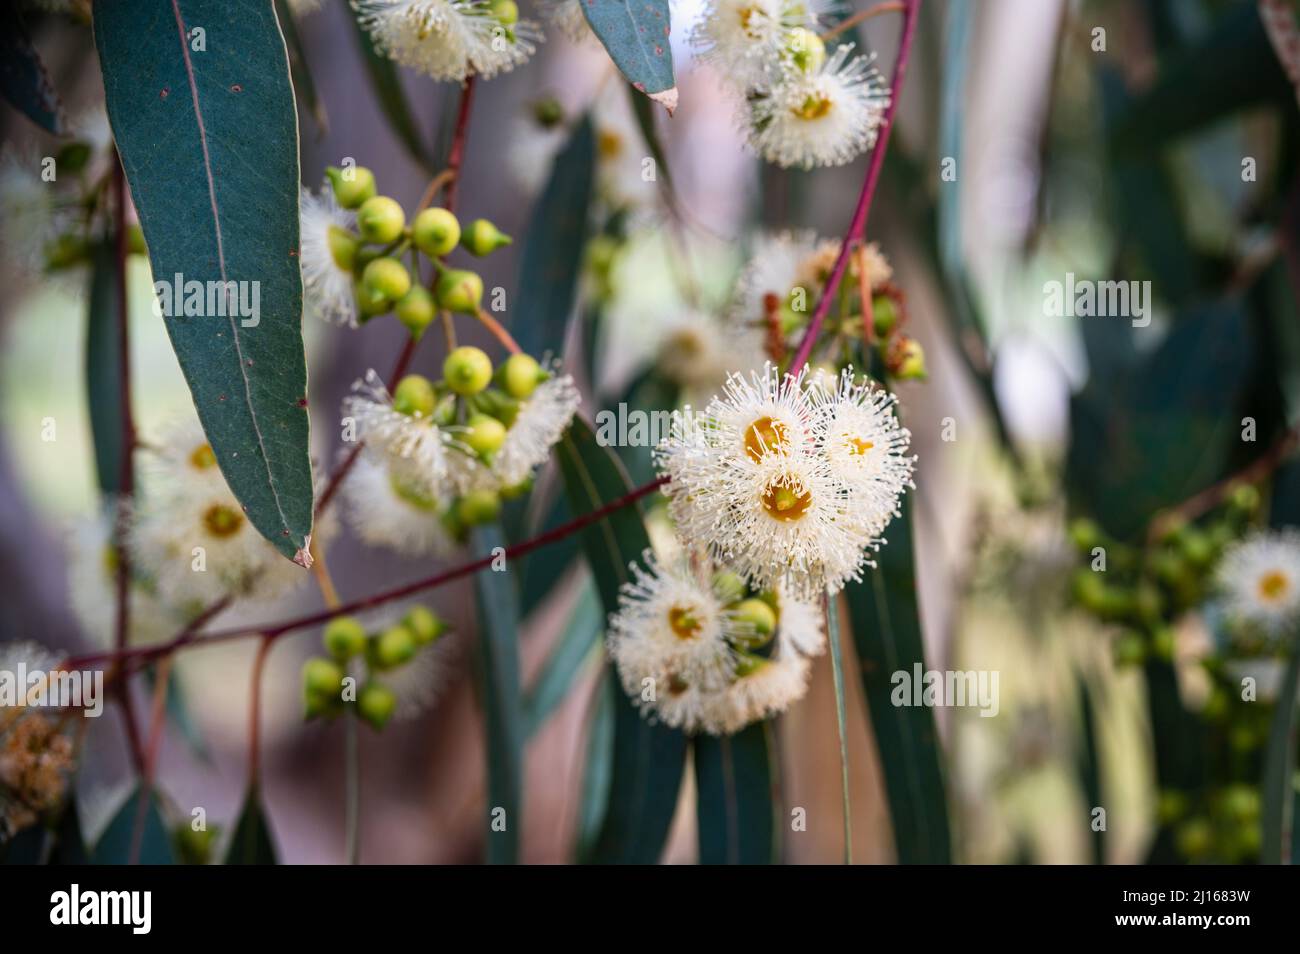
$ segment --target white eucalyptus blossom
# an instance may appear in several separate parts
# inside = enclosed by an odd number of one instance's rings
[[[576,43],[596,40],[582,9],[583,0],[542,0],[541,5],[544,18],[570,40]]]
[[[343,418],[355,422],[357,440],[364,442],[368,451],[404,460],[408,465],[401,470],[414,488],[422,484],[426,496],[439,498],[447,484],[453,465],[469,459],[470,451],[456,440],[457,428],[440,426],[431,417],[400,412],[394,408],[391,396],[376,373],[370,369],[364,378],[354,382],[353,391],[343,402]]]
[[[748,122],[749,143],[767,160],[783,167],[837,166],[851,161],[874,144],[890,97],[867,57],[850,57],[852,44],[842,45],[816,69],[808,73],[797,70],[787,71],[779,82],[751,100]]]
[[[571,376],[554,374],[538,386],[531,395],[522,401],[516,416],[508,429],[504,443],[491,464],[491,473],[503,487],[515,486],[530,477],[534,470],[549,458],[552,449],[568,428],[581,402],[581,396]]]
[[[1295,632],[1300,623],[1300,531],[1288,528],[1280,531],[1256,532],[1231,547],[1222,556],[1217,575],[1225,611],[1230,618],[1258,628],[1268,634],[1276,637]]]
[[[723,691],[712,696],[704,709],[702,719],[709,733],[723,735],[734,734],[749,725],[782,713],[806,695],[811,667],[809,661],[778,637],[772,655],[768,658],[750,658],[731,685]]]
[[[357,537],[368,545],[388,547],[411,556],[448,556],[459,548],[444,522],[447,503],[431,495],[425,480],[407,474],[410,465],[407,459],[367,451],[360,455],[351,469],[342,488],[348,521]]]
[[[326,186],[317,195],[306,189],[301,189],[300,206],[300,262],[303,281],[304,308],[307,313],[325,321],[353,327],[357,327],[357,310],[352,269],[349,264],[340,262],[336,249],[350,242],[349,236],[355,229],[355,213],[339,206],[331,188]]]
[[[782,55],[788,44],[791,31],[797,28],[811,29],[818,26],[821,3],[801,0],[711,0],[705,13],[692,32],[690,39],[700,59],[714,67],[720,76],[743,92],[768,83],[780,72]]]
[[[830,465],[833,476],[852,491],[858,508],[867,510],[868,521],[882,520],[882,526],[897,509],[898,501],[905,489],[912,485],[911,476],[915,458],[906,454],[910,444],[910,432],[901,426],[895,411],[897,398],[874,382],[855,380],[852,368],[846,368],[830,389],[814,388],[809,391],[818,419],[818,426],[823,452]]]

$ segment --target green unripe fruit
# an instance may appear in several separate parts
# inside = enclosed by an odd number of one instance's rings
[[[1251,752],[1258,747],[1260,741],[1257,732],[1249,725],[1239,724],[1233,726],[1229,733],[1229,741],[1232,748],[1237,751],[1243,753]]]
[[[720,570],[714,574],[712,582],[713,591],[725,606],[743,599],[748,589],[743,579],[736,573],[724,570]]]
[[[886,365],[890,373],[899,380],[921,380],[927,377],[924,352],[921,345],[915,339],[899,336],[887,349]]]
[[[374,317],[386,313],[393,303],[383,294],[358,281],[354,287],[358,307],[360,324],[364,324]]]
[[[340,698],[344,673],[339,665],[331,660],[319,657],[313,657],[305,662],[302,669],[304,689],[309,695],[326,698]]]
[[[357,237],[347,230],[341,227],[331,225],[327,231],[327,241],[331,258],[337,267],[344,271],[351,272],[357,263],[359,244]]]
[[[382,257],[369,262],[365,267],[362,274],[362,284],[374,294],[382,294],[387,301],[395,301],[404,297],[411,288],[411,277],[405,266],[397,259],[390,257]]]
[[[427,607],[418,605],[411,608],[404,617],[402,623],[413,635],[418,645],[422,646],[434,642],[444,634],[447,628],[446,623]]]
[[[1116,638],[1113,646],[1116,665],[1129,666],[1139,665],[1145,660],[1146,652],[1145,644],[1141,636],[1133,632],[1125,632]]]
[[[463,437],[466,444],[477,454],[487,462],[500,449],[506,438],[506,428],[499,420],[487,414],[475,413],[467,421],[467,431]]]
[[[1095,522],[1086,518],[1077,518],[1070,523],[1068,534],[1071,542],[1080,553],[1089,554],[1097,546],[1102,545],[1102,532]]]
[[[742,650],[737,652],[735,674],[737,678],[743,678],[753,674],[769,664],[768,660],[760,656]]]
[[[482,279],[477,273],[467,270],[447,269],[439,275],[435,288],[436,297],[441,307],[453,312],[471,315],[478,315],[483,293]]]
[[[1229,506],[1244,516],[1251,516],[1259,509],[1261,498],[1258,488],[1251,484],[1239,484],[1233,488],[1229,496]]]
[[[326,174],[331,183],[335,198],[341,207],[347,209],[355,209],[376,195],[376,185],[374,176],[371,170],[365,167],[356,166],[345,170],[337,167],[327,167]]]
[[[1180,538],[1182,554],[1192,566],[1199,568],[1205,568],[1212,562],[1214,555],[1214,546],[1208,535],[1196,529],[1189,528]]]
[[[394,392],[393,403],[394,410],[400,413],[412,416],[426,417],[432,414],[436,401],[434,390],[430,381],[421,375],[411,373],[400,380]]]
[[[443,372],[448,387],[454,392],[463,396],[471,396],[484,390],[492,380],[492,364],[486,353],[480,349],[472,346],[461,346],[452,351],[447,357],[444,363]]]
[[[764,590],[758,594],[758,598],[767,603],[773,610],[779,614],[780,610],[779,599],[777,593],[772,590]]]
[[[500,385],[508,395],[519,400],[526,399],[531,395],[545,375],[537,361],[527,354],[513,354],[499,368],[497,376]]]
[[[405,214],[400,205],[392,198],[385,196],[374,196],[364,201],[357,212],[357,222],[360,233],[366,241],[377,244],[386,244],[394,241],[400,236],[405,225]]]
[[[391,719],[396,709],[397,699],[392,690],[378,683],[368,683],[359,691],[357,701],[357,715],[377,730],[381,730]]]
[[[1188,807],[1188,798],[1183,792],[1176,790],[1165,790],[1160,792],[1157,802],[1157,817],[1160,822],[1167,825],[1179,820],[1186,814]]]
[[[419,249],[431,258],[439,258],[448,254],[457,246],[461,238],[461,227],[458,219],[452,212],[443,208],[430,208],[424,210],[417,215],[412,224],[412,239]]]
[[[819,69],[825,61],[826,52],[824,43],[818,35],[812,31],[801,27],[796,27],[787,34],[786,49],[792,63],[803,73],[812,73]]]
[[[330,655],[340,662],[344,662],[364,651],[367,641],[367,635],[364,628],[358,620],[350,616],[339,616],[330,621],[323,631],[323,643]]]
[[[1165,661],[1172,661],[1175,650],[1175,634],[1173,628],[1166,626],[1160,626],[1153,633],[1151,639],[1151,651],[1158,658]]]
[[[1256,787],[1241,782],[1230,786],[1223,791],[1221,798],[1221,807],[1225,816],[1237,822],[1253,822],[1259,818],[1261,806],[1260,794]]]
[[[521,498],[532,490],[534,485],[534,480],[531,474],[528,477],[516,484],[501,488],[499,492],[502,499],[508,501]]]
[[[412,632],[405,625],[398,624],[387,629],[377,637],[374,643],[372,656],[374,664],[380,669],[393,669],[410,661],[419,648]]]
[[[420,285],[414,285],[397,303],[394,310],[398,319],[410,332],[413,337],[419,338],[435,317],[436,307],[432,294]]]
[[[461,524],[467,527],[471,527],[493,522],[499,517],[501,506],[500,496],[494,491],[485,489],[471,490],[458,500],[456,506],[456,515]]]
[[[877,337],[889,337],[897,323],[897,310],[894,300],[886,295],[873,296],[872,305],[873,329]]]
[[[1105,604],[1107,592],[1106,584],[1099,573],[1086,569],[1081,569],[1075,572],[1072,581],[1072,591],[1076,600],[1086,609],[1093,612],[1099,612]]]
[[[1213,842],[1213,829],[1206,819],[1199,817],[1194,817],[1181,824],[1176,833],[1176,843],[1179,850],[1185,857],[1194,859],[1204,857],[1211,849]]]
[[[1164,600],[1159,588],[1146,580],[1139,584],[1136,593],[1136,609],[1138,617],[1147,624],[1153,624],[1159,621],[1163,612]]]
[[[512,238],[500,232],[494,224],[487,220],[481,218],[473,221],[462,237],[461,244],[472,254],[479,257],[484,257],[499,248],[512,243]]]
[[[518,20],[519,13],[517,4],[512,0],[492,0],[489,7],[491,15],[500,23],[505,26],[514,25]]]
[[[565,116],[562,104],[554,97],[545,97],[536,101],[532,105],[533,118],[542,128],[551,129],[563,123]]]
[[[733,616],[739,623],[751,625],[755,634],[760,637],[770,636],[775,630],[777,625],[777,615],[771,606],[766,602],[757,598],[750,598],[742,601],[732,609]]]

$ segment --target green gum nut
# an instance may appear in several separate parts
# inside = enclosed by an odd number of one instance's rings
[[[712,584],[714,592],[725,605],[729,605],[743,599],[747,591],[747,587],[743,579],[736,573],[726,570],[719,570],[713,575]]]
[[[731,612],[734,619],[739,623],[752,627],[754,634],[764,640],[773,634],[777,626],[778,618],[773,608],[764,600],[757,598],[750,598],[742,601],[732,608]]]
[[[486,489],[471,490],[456,502],[456,515],[462,526],[471,527],[491,523],[500,516],[501,502],[498,492]]]
[[[430,258],[439,258],[451,252],[461,240],[461,227],[458,219],[452,212],[443,208],[430,208],[422,211],[417,215],[412,225],[412,238],[417,247]]]
[[[1242,483],[1234,487],[1228,497],[1229,506],[1234,510],[1245,516],[1252,516],[1258,509],[1261,502],[1261,496],[1257,487],[1251,484]]]
[[[357,282],[354,287],[357,303],[360,323],[364,324],[376,316],[384,314],[391,308],[392,302],[383,294],[372,289],[363,283]]]
[[[344,271],[351,272],[357,264],[359,244],[357,237],[347,230],[339,226],[331,225],[327,231],[327,241],[331,258],[337,267]]]
[[[462,346],[453,350],[445,359],[443,371],[447,385],[454,393],[467,397],[476,394],[486,389],[492,378],[492,366],[487,354],[480,349],[472,346]]]
[[[393,302],[405,296],[411,288],[412,283],[410,273],[400,261],[391,257],[382,257],[369,262],[365,267],[362,274],[362,284],[373,294],[381,294],[386,300]]]
[[[893,357],[891,370],[894,376],[901,380],[922,380],[927,377],[927,373],[923,348],[915,339],[907,338],[902,338],[896,347]]]
[[[330,621],[325,628],[322,635],[324,646],[331,656],[340,662],[345,662],[364,651],[367,641],[367,634],[363,626],[354,616],[339,616]]]
[[[519,11],[517,4],[512,0],[491,0],[489,10],[492,16],[500,23],[505,26],[511,26],[518,22]]]
[[[522,400],[528,398],[544,378],[545,374],[537,361],[528,354],[513,354],[499,368],[497,374],[497,382],[509,396],[518,400]]]
[[[360,233],[366,241],[377,244],[386,244],[395,241],[401,234],[405,226],[405,215],[400,205],[392,198],[385,196],[374,196],[364,201],[357,212],[357,222]]]
[[[742,650],[737,652],[735,674],[737,678],[743,678],[753,674],[768,664],[768,661],[760,656]]]
[[[1197,816],[1189,819],[1178,827],[1175,838],[1177,846],[1181,854],[1188,858],[1200,858],[1208,854],[1213,844],[1214,836],[1213,828],[1205,818]]]
[[[795,66],[804,73],[811,73],[820,69],[826,58],[825,44],[818,35],[812,31],[801,27],[797,27],[790,30],[787,35],[785,48]]]
[[[446,631],[447,625],[440,617],[427,607],[420,605],[411,607],[403,618],[402,624],[412,633],[418,645],[422,646],[432,643],[441,637]]]
[[[446,269],[439,275],[435,288],[436,297],[440,306],[452,312],[476,316],[480,308],[483,292],[482,278],[476,273],[468,270]]]
[[[532,103],[532,114],[535,121],[544,128],[551,129],[563,123],[565,118],[564,108],[557,98],[548,95]]]
[[[480,218],[473,221],[463,235],[460,243],[472,254],[479,257],[484,257],[499,248],[513,243],[511,237],[499,231],[495,225],[488,220]]]
[[[1102,536],[1099,526],[1093,521],[1086,518],[1076,518],[1069,526],[1068,534],[1072,544],[1081,554],[1090,554],[1093,548],[1102,544]]]
[[[326,174],[330,181],[335,198],[341,207],[347,209],[355,209],[376,195],[376,185],[374,176],[371,170],[365,167],[357,166],[346,170],[331,166],[326,169]]]
[[[432,294],[420,285],[413,285],[410,289],[396,304],[394,310],[397,318],[409,331],[413,337],[420,337],[436,315],[436,305]]]
[[[302,669],[304,689],[310,694],[328,697],[341,695],[341,686],[344,673],[340,666],[334,661],[320,657],[313,657],[305,662]]]
[[[397,700],[392,690],[378,683],[368,683],[359,691],[357,701],[357,715],[376,730],[382,730],[395,713]]]
[[[372,660],[376,667],[383,670],[396,668],[410,661],[419,648],[412,632],[405,625],[398,624],[387,629],[376,638],[372,647]]]
[[[400,413],[412,416],[426,417],[431,415],[436,402],[436,398],[432,384],[427,378],[417,374],[410,374],[401,379],[394,391],[393,408]]]
[[[893,299],[885,295],[877,295],[872,298],[873,329],[878,337],[886,337],[891,334],[897,323],[897,311]]]
[[[475,413],[466,422],[467,430],[461,438],[484,462],[489,462],[506,440],[506,427],[496,418],[484,413]]]

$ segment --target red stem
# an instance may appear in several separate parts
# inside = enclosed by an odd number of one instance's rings
[[[472,74],[465,82],[460,101],[447,163],[448,170],[452,173],[452,177],[446,188],[446,197],[444,205],[449,211],[454,211],[467,135],[468,126],[476,77]]]
[[[886,110],[854,213],[828,280],[806,331],[789,369],[789,374],[796,374],[808,361],[835,294],[846,270],[853,242],[864,235],[869,211],[882,168],[909,57],[921,0],[903,0],[903,23],[898,54],[890,82],[890,101]]]
[[[265,635],[260,644],[254,663],[251,676],[251,693],[249,713],[248,740],[248,767],[249,789],[255,789],[260,781],[260,706],[261,684],[266,662],[273,644],[273,639]]]

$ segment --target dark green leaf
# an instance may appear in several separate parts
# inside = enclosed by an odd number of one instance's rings
[[[850,795],[850,774],[847,741],[847,719],[838,600],[833,597],[826,602],[827,633],[831,659],[841,775],[841,803],[843,834],[843,860],[846,865],[852,864],[852,813]]]
[[[396,66],[392,60],[376,51],[369,36],[357,20],[347,0],[342,0],[347,8],[346,17],[353,22],[369,80],[378,101],[394,132],[412,158],[431,174],[437,170],[437,162],[429,151],[413,115]]]
[[[654,863],[660,859],[675,810],[685,763],[687,740],[682,733],[644,720],[614,679],[614,735],[613,775],[607,811],[600,834],[586,860],[607,863]],[[577,418],[557,449],[569,505],[575,515],[586,514],[627,493],[632,488],[612,452],[598,444],[589,424]],[[606,613],[617,610],[619,588],[629,577],[628,565],[649,549],[649,540],[638,507],[629,505],[580,532],[582,545]]]
[[[521,254],[518,287],[510,322],[513,336],[525,352],[539,355],[546,351],[559,355],[564,345],[569,318],[573,310],[579,272],[588,232],[588,210],[592,189],[595,149],[594,132],[589,118],[584,117],[554,162],[549,180],[531,215]]]
[[[1300,690],[1300,634],[1292,632],[1290,642],[1290,654],[1278,696],[1265,753],[1261,816],[1261,862],[1265,864],[1280,864],[1287,860],[1291,847],[1290,832],[1297,820],[1291,816],[1296,799],[1294,787],[1297,711],[1297,694]]]
[[[593,586],[589,584],[582,588],[568,624],[524,701],[525,735],[530,737],[538,730],[567,694],[575,678],[596,652],[604,632],[605,614]]]
[[[779,843],[777,838],[779,805],[776,793],[777,783],[772,748],[772,733],[770,722],[757,722],[731,737],[697,736],[692,745],[697,789],[697,819],[700,862],[706,864],[763,864],[776,862]]]
[[[228,865],[278,865],[278,855],[257,787],[251,785],[246,792],[243,804],[224,862]]]
[[[585,765],[577,826],[575,857],[580,860],[591,857],[605,821],[612,782],[617,697],[622,691],[617,679],[606,668],[598,681],[593,700],[593,710],[589,723]]]
[[[328,120],[323,101],[319,98],[302,39],[295,18],[286,0],[274,0],[276,15],[284,35],[289,56],[292,80],[296,93],[311,113],[321,135],[328,131]]]
[[[61,135],[66,131],[61,104],[23,22],[17,3],[10,3],[0,14],[0,95],[12,106],[51,134]]]
[[[114,249],[110,243],[98,243],[92,251],[90,288],[88,300],[85,358],[86,388],[99,489],[104,495],[120,493],[123,473],[123,449],[124,429],[122,420],[120,344],[121,338],[117,269]]]
[[[861,676],[884,777],[899,862],[947,864],[951,861],[951,842],[940,745],[931,708],[893,704],[893,673],[904,672],[914,678],[915,667],[925,665],[915,573],[911,495],[902,502],[902,513],[887,529],[888,542],[876,557],[878,566],[868,572],[862,583],[850,583],[846,590]]]
[[[667,0],[583,0],[582,10],[592,28],[621,72],[636,89],[665,104],[671,113],[675,108],[677,99],[670,42],[670,6]]]
[[[477,574],[475,578],[479,619],[478,662],[486,727],[485,739],[488,780],[487,855],[489,863],[508,864],[517,863],[522,818],[523,754],[525,734],[519,674],[517,600],[510,574],[490,569]],[[489,526],[474,531],[474,549],[479,556],[487,556],[506,543],[499,527]],[[498,830],[503,819],[506,828]],[[497,813],[504,809],[504,819]]]
[[[156,281],[166,282],[165,323],[205,431],[225,478],[254,526],[286,556],[304,561],[312,526],[312,478],[309,460],[298,219],[299,172],[296,115],[284,43],[270,3],[252,0],[96,0],[93,20],[110,120],[145,235]],[[233,309],[219,292],[203,315],[179,314],[171,302],[185,293],[176,286],[178,274],[185,284],[238,282],[242,306]],[[206,51],[193,51],[185,32],[197,25],[206,30]]]
[[[171,838],[161,815],[156,793],[142,793],[138,788],[133,790],[122,806],[113,817],[91,852],[90,863],[99,865],[116,864],[127,864],[134,860],[141,864],[176,864]],[[135,851],[137,831],[139,835],[139,852]],[[143,815],[141,806],[143,798]]]
[[[81,865],[89,863],[89,855],[81,827],[80,818],[75,797],[69,797],[55,833],[55,841],[48,863],[52,865]]]
[[[1077,763],[1082,791],[1090,818],[1092,809],[1103,805],[1100,772],[1100,753],[1098,744],[1097,721],[1092,695],[1092,689],[1085,678],[1080,677],[1078,681],[1080,708],[1080,730],[1081,744]],[[1095,830],[1089,825],[1089,836],[1092,850],[1093,864],[1105,864],[1105,829]]]

